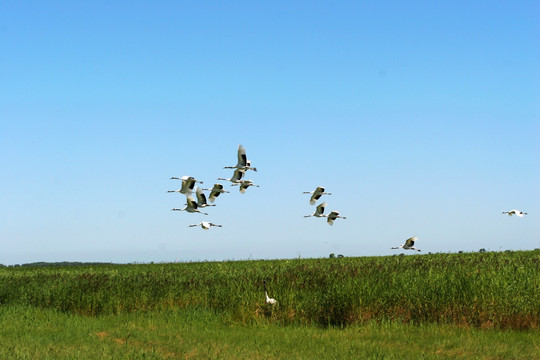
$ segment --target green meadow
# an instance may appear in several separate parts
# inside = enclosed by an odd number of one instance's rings
[[[417,255],[378,257],[237,261],[160,264],[0,267],[0,357],[4,359],[122,358],[139,359],[185,358],[198,359],[216,358],[227,359],[352,359],[356,358],[389,359],[395,358],[530,359],[540,358],[540,334],[538,330],[540,307],[540,250],[531,251]],[[269,295],[277,300],[277,306],[265,304],[263,280],[268,282]]]

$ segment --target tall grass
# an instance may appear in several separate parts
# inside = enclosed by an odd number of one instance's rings
[[[184,263],[172,264],[114,265],[68,267],[0,268],[0,304],[22,304],[87,315],[117,314],[158,309],[199,308],[225,314],[233,321],[252,323],[269,321],[284,324],[319,324],[323,326],[341,326],[372,320],[382,321],[395,320],[413,323],[435,322],[487,327],[525,329],[538,327],[540,308],[540,250],[522,252],[498,252],[378,257]],[[268,282],[269,294],[279,302],[275,307],[265,304],[263,285],[265,278]]]

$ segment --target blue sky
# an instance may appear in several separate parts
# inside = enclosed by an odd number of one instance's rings
[[[399,253],[389,248],[416,234],[423,252],[529,249],[540,247],[540,84],[539,2],[330,2],[326,1],[222,2],[64,2],[4,1],[0,18],[0,263],[11,264],[39,261],[98,261],[131,262],[317,257],[340,253],[346,256],[383,255]],[[261,186],[240,194],[234,187],[207,210],[208,216],[169,211],[184,204],[185,195],[165,193],[179,186],[170,176],[192,175],[210,187],[219,178],[233,175],[222,167],[235,164],[238,144],[243,144],[258,173],[248,172],[248,177]],[[303,193],[321,185],[334,194],[325,198],[329,208],[347,217],[330,228],[323,219],[302,217],[315,211]],[[186,226],[205,220],[224,225],[207,231]],[[525,218],[508,217],[500,213],[515,208],[529,212]]]

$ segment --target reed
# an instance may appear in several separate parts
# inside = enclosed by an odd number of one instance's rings
[[[0,304],[26,305],[91,316],[183,308],[203,309],[222,314],[232,321],[247,323],[273,322],[281,324],[317,324],[323,326],[343,326],[370,321],[397,321],[411,323],[450,323],[468,326],[522,329],[538,328],[540,308],[540,250],[528,251],[343,258],[234,261],[163,264],[99,265],[68,267],[0,267]],[[267,280],[269,295],[277,300],[277,306],[265,304],[263,280]]]

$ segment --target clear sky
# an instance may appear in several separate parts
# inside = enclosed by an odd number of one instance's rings
[[[14,264],[41,261],[167,262],[171,261],[327,257],[331,252],[348,256],[400,254],[389,248],[416,234],[419,246],[425,253],[540,248],[540,3],[536,1],[414,1],[342,2],[320,1],[205,1],[2,1],[0,21],[0,264]],[[169,210],[184,205],[185,195],[165,193],[179,185],[169,177],[191,175],[210,186],[233,172],[222,167],[235,164],[238,145],[242,143],[258,172],[246,173],[259,187],[240,194],[236,188],[218,198],[207,216]],[[320,184],[334,195],[323,198],[328,204],[327,211],[338,210],[348,218],[328,227],[324,219],[302,217],[315,211],[302,191],[310,191]],[[224,225],[207,231],[186,226],[205,220]],[[525,218],[509,217],[500,213],[514,208],[529,212]]]

